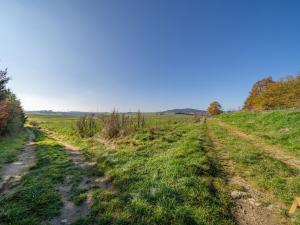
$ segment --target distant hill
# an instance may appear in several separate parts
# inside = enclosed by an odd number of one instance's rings
[[[26,111],[27,114],[38,115],[54,115],[71,116],[80,116],[88,114],[95,114],[97,113],[87,112],[74,111],[64,112],[60,112],[49,110],[41,110],[39,111]]]
[[[170,113],[173,114],[171,113],[176,114],[194,114],[205,115],[208,113],[204,110],[201,110],[189,108],[184,108],[182,109],[175,109],[163,111],[160,113],[166,114]]]

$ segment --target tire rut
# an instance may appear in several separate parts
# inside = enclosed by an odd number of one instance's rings
[[[230,157],[230,153],[226,150],[221,142],[210,132],[208,128],[210,138],[212,142],[213,146],[214,155],[220,163],[224,171],[225,175],[224,175],[230,191],[231,198],[234,204],[231,212],[236,224],[241,225],[274,225],[289,224],[280,214],[280,210],[285,207],[276,200],[274,196],[270,193],[263,192],[258,189],[245,179],[235,172],[234,165]]]
[[[1,195],[4,195],[12,191],[17,184],[24,175],[29,171],[32,166],[34,166],[35,160],[35,143],[34,145],[35,136],[33,132],[31,130],[27,129],[27,131],[29,135],[29,139],[25,145],[23,151],[18,155],[17,160],[11,163],[7,164],[3,167],[1,175],[0,190]]]
[[[217,121],[217,124],[231,133],[231,134],[247,140],[248,141],[254,146],[264,151],[269,154],[274,158],[287,164],[295,168],[300,169],[300,159],[297,158],[290,155],[287,151],[280,147],[275,145],[271,145],[258,140],[258,138],[250,134],[247,134],[243,132],[238,130],[232,126],[225,123],[221,121]]]
[[[70,194],[71,186],[69,183],[70,177],[66,177],[64,182],[57,188],[62,198],[63,205],[61,209],[60,215],[52,219],[50,222],[51,225],[70,224],[81,218],[87,217],[90,212],[93,203],[92,196],[94,189],[101,188],[102,190],[113,191],[115,190],[114,186],[110,183],[108,178],[104,176],[100,177],[91,177],[86,175],[82,175],[79,187],[83,189],[87,190],[86,195],[86,199],[81,204],[77,205],[70,199]],[[96,163],[94,162],[87,161],[84,155],[80,152],[78,148],[66,143],[57,140],[60,144],[64,146],[64,149],[68,156],[72,161],[75,166],[79,169],[86,170],[96,166]]]

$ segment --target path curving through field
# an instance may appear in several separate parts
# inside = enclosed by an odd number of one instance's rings
[[[29,135],[29,139],[25,145],[23,151],[18,155],[17,160],[4,166],[1,173],[0,190],[0,194],[5,194],[13,189],[20,180],[24,174],[26,174],[34,164],[35,162],[35,143],[34,145],[35,136],[33,132],[29,129],[27,129],[27,131]]]
[[[269,154],[274,158],[287,164],[298,169],[300,169],[300,159],[296,157],[289,154],[287,150],[285,150],[279,146],[275,145],[272,145],[267,143],[262,140],[259,140],[256,136],[249,134],[243,132],[234,127],[219,120],[217,120],[217,124],[228,131],[229,131],[230,134],[237,136],[244,139],[248,141],[254,146],[264,151]]]

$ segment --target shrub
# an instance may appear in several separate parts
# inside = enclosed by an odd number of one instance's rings
[[[113,111],[108,117],[104,118],[104,126],[103,131],[104,135],[108,138],[114,138],[122,135],[126,135],[136,130],[141,129],[145,127],[145,119],[143,115],[139,110],[136,115],[137,116],[127,115],[123,113],[121,114],[114,110]]]
[[[80,117],[78,121],[76,123],[76,127],[78,132],[81,137],[91,137],[95,135],[97,133],[98,129],[96,119],[94,116],[95,115],[87,115]]]
[[[119,113],[117,111],[113,110],[113,112],[108,116],[110,117],[106,118],[103,131],[106,137],[111,138],[113,138],[119,136],[121,129],[121,125]],[[123,126],[127,126],[124,124],[127,124],[127,119],[126,121],[125,117],[122,117],[122,122]]]

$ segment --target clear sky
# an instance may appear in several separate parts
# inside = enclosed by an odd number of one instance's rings
[[[253,83],[260,78],[270,75],[275,79],[288,75],[294,75],[300,71],[300,1],[284,0],[247,0],[100,0],[96,1],[88,0],[77,1],[73,0],[44,0],[40,1],[22,0],[0,0],[0,68],[7,68],[12,79],[9,85],[22,101],[26,110],[50,109],[54,110],[109,111],[114,108],[124,111],[134,110],[155,111],[173,108],[193,107],[199,109],[205,109],[210,101],[217,100],[227,109],[237,108],[242,105]]]

